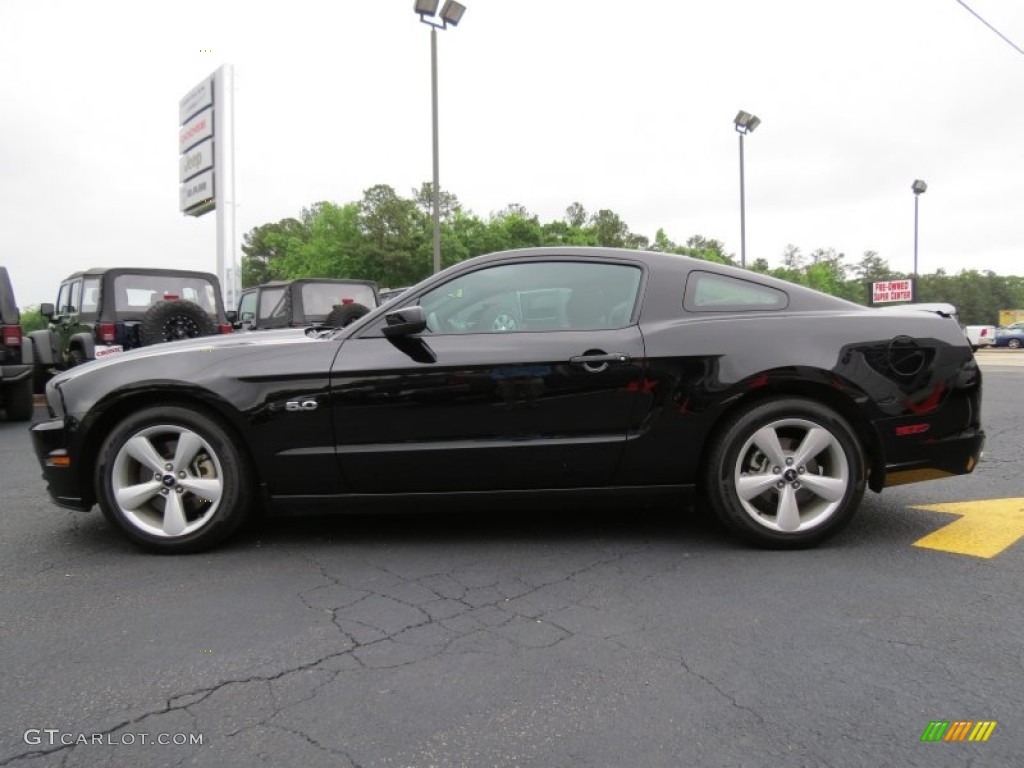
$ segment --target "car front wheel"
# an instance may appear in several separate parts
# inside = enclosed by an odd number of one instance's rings
[[[781,398],[762,402],[732,418],[718,434],[709,455],[705,483],[710,502],[722,523],[745,539],[760,546],[775,548],[796,548],[814,545],[846,526],[855,513],[865,488],[864,454],[854,431],[838,413],[816,402],[799,398]]]
[[[214,546],[236,531],[246,517],[252,493],[252,481],[246,458],[235,444],[228,430],[214,415],[174,406],[144,409],[124,419],[108,436],[100,451],[95,477],[98,496],[104,515],[132,541],[149,550],[167,553],[197,552]]]

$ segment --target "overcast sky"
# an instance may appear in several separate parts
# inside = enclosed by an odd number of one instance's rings
[[[660,226],[678,243],[697,233],[740,255],[738,140],[731,121],[740,108],[764,121],[746,140],[747,257],[777,264],[785,247],[837,249],[853,264],[869,249],[908,273],[913,264],[913,179],[922,178],[930,185],[920,200],[920,271],[989,269],[1001,274],[1024,274],[1024,173],[1024,57],[953,0],[467,0],[462,24],[439,34],[441,185],[480,217],[518,202],[545,221],[561,218],[570,202],[616,211],[633,231],[652,238]],[[80,268],[129,264],[215,269],[215,214],[194,219],[178,213],[178,101],[201,79],[228,62],[236,72],[237,244],[252,227],[294,215],[315,201],[351,202],[381,182],[407,196],[431,175],[429,31],[413,12],[413,0],[317,0],[218,2],[0,0],[0,263],[9,267],[22,306],[54,300],[59,279]],[[1024,1],[968,0],[971,8],[1024,48]]]

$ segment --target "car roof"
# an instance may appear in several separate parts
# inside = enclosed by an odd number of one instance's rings
[[[80,277],[112,275],[117,276],[123,274],[156,275],[194,277],[211,280],[219,284],[217,277],[213,273],[194,270],[185,270],[162,268],[112,267],[103,268],[95,267],[85,270],[77,271],[64,278],[62,282]]]
[[[307,277],[290,280],[283,280],[271,281],[244,289],[248,291],[260,288],[273,287],[278,287],[296,284],[358,284],[376,287],[376,283],[372,280],[360,279]]]

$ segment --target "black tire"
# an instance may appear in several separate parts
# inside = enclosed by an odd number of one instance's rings
[[[27,377],[18,382],[6,385],[5,390],[5,405],[6,413],[8,421],[27,421],[32,418],[34,405],[32,387],[32,377]]]
[[[335,305],[331,312],[327,316],[324,324],[330,327],[337,328],[345,327],[369,313],[372,310],[364,305],[356,303]]]
[[[1012,349],[1019,349],[1021,346],[1021,341],[1015,338],[1008,341],[1007,346]]]
[[[173,406],[157,406],[138,411],[122,420],[106,438],[100,450],[94,478],[98,501],[106,518],[134,543],[150,551],[173,554],[197,552],[214,547],[235,532],[248,516],[253,497],[253,480],[246,456],[236,444],[230,430],[215,415],[196,409]],[[177,448],[183,438],[192,446],[179,467],[175,465]],[[168,507],[172,499],[177,501],[172,515]]]
[[[706,466],[705,489],[715,513],[725,526],[749,542],[765,548],[790,549],[813,546],[839,531],[853,518],[865,490],[866,477],[863,452],[856,434],[840,415],[822,404],[801,398],[779,398],[761,402],[731,418],[715,435]]]
[[[68,354],[68,367],[75,367],[88,361],[84,353],[81,349],[76,348],[70,350]]]
[[[212,335],[218,331],[211,318],[199,305],[186,300],[161,301],[148,309],[139,325],[139,340],[143,346],[189,338]]]

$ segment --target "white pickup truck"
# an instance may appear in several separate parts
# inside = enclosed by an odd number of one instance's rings
[[[995,326],[989,325],[969,325],[964,327],[964,331],[973,350],[977,351],[979,348],[993,346],[995,343]]]

